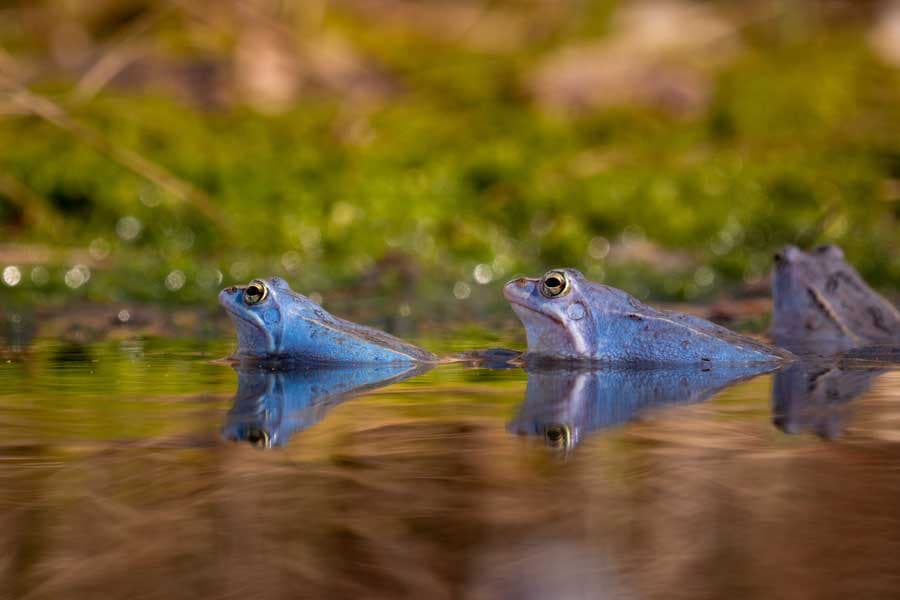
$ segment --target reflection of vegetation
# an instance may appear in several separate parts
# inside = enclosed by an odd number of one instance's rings
[[[167,432],[182,432],[204,416],[204,408],[212,405],[225,406],[233,393],[235,377],[227,366],[210,363],[204,356],[217,357],[226,355],[227,344],[206,344],[134,340],[91,345],[68,344],[41,340],[31,346],[25,359],[3,365],[0,377],[5,383],[0,399],[0,406],[10,414],[19,414],[29,426],[11,435],[13,440],[56,439],[124,439]]]
[[[203,430],[214,431],[235,397],[238,377],[228,365],[211,361],[228,355],[234,344],[230,341],[203,342],[151,339],[131,339],[122,341],[80,345],[40,340],[31,345],[26,360],[0,363],[0,381],[6,382],[0,391],[0,409],[22,416],[29,424],[28,428],[9,432],[7,441],[43,439],[129,439],[162,435],[173,436],[197,426],[198,420],[204,423]],[[506,415],[521,399],[525,375],[519,368],[494,371],[446,365],[379,391],[361,391],[374,402],[396,404],[398,412],[408,416],[432,416],[462,403],[478,405],[473,414]],[[322,373],[314,373],[306,380],[302,374],[287,377],[316,385],[321,384]],[[423,403],[417,400],[441,390],[446,395]]]
[[[712,101],[690,119],[639,108],[608,109],[569,118],[542,114],[524,92],[524,82],[540,57],[538,51],[478,50],[460,40],[433,38],[398,27],[372,28],[351,13],[333,13],[324,26],[347,39],[391,80],[389,99],[353,103],[332,92],[302,95],[289,110],[269,115],[238,107],[204,110],[154,94],[134,95],[110,88],[84,104],[72,103],[53,86],[37,87],[114,146],[136,152],[189,182],[212,199],[225,224],[216,226],[196,205],[182,202],[71,134],[35,117],[21,116],[0,121],[0,166],[12,183],[0,181],[0,222],[13,240],[79,249],[49,256],[49,289],[72,294],[63,284],[64,275],[76,262],[92,265],[91,280],[76,291],[102,299],[132,297],[211,302],[222,271],[226,282],[279,272],[307,291],[373,280],[379,292],[412,285],[425,297],[449,298],[455,280],[472,282],[474,266],[483,263],[482,277],[500,279],[516,271],[538,272],[551,265],[571,265],[642,295],[690,298],[719,285],[765,274],[772,250],[788,241],[840,243],[867,278],[880,285],[900,285],[897,245],[900,78],[870,55],[861,26],[833,24],[777,37],[767,28],[747,33],[743,52],[717,75]],[[607,9],[562,18],[538,47],[550,48],[572,42],[567,35],[604,30]],[[24,192],[44,204],[29,221],[26,209],[37,201],[21,201]],[[16,290],[26,294],[40,287],[26,276]],[[658,255],[683,257],[655,269]],[[49,227],[41,212],[64,222]]]

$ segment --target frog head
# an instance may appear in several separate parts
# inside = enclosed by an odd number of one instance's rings
[[[625,293],[610,287],[588,281],[580,271],[569,268],[549,270],[542,278],[521,278],[511,281],[504,287],[503,294],[525,327],[529,354],[583,358],[596,352],[598,322],[605,314],[625,312],[633,299]]]
[[[822,245],[808,253],[792,245],[788,245],[774,255],[773,288],[773,295],[780,308],[788,310],[800,310],[808,305],[808,290],[825,291],[828,278],[843,269],[850,268],[844,259],[844,254],[839,247],[832,245]]]
[[[775,254],[772,284],[773,298],[773,334],[780,343],[837,342],[852,346],[867,342],[887,342],[900,339],[900,315],[892,305],[868,286],[852,266],[847,263],[840,248],[833,245],[820,246],[807,253],[790,244]]]
[[[254,279],[248,285],[228,287],[220,292],[219,300],[234,323],[237,331],[238,345],[234,358],[243,359],[273,361],[278,364],[297,363],[386,363],[435,362],[438,358],[429,352],[384,332],[380,331],[336,317],[308,298],[291,290],[283,279],[274,277],[267,279]]]
[[[219,301],[233,321],[237,332],[238,343],[237,356],[264,356],[278,353],[281,349],[285,317],[290,313],[309,312],[318,306],[307,298],[292,291],[285,280],[278,277],[273,277],[266,279],[254,279],[248,285],[227,287],[219,293]]]

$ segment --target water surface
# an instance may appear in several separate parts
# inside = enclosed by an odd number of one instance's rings
[[[744,377],[706,374],[704,379],[667,374],[525,372],[447,365],[422,373],[313,373],[297,376],[240,373],[214,359],[227,355],[232,343],[135,340],[76,345],[37,338],[22,352],[5,351],[0,364],[0,597],[5,598],[657,598],[896,598],[900,580],[900,370],[860,366],[848,374],[832,365]]]

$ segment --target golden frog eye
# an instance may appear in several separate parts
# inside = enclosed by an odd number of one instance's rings
[[[251,428],[247,433],[246,439],[252,446],[262,448],[269,448],[271,443],[269,434],[265,430],[256,428]]]
[[[548,298],[555,298],[565,295],[569,290],[569,281],[565,272],[553,270],[545,274],[541,281],[540,290],[543,295]]]
[[[568,449],[571,447],[572,439],[571,430],[568,425],[556,423],[547,425],[544,430],[544,439],[548,447],[555,448]]]
[[[267,287],[263,281],[259,280],[253,280],[244,291],[244,300],[247,305],[253,305],[258,303],[265,299],[268,293]]]

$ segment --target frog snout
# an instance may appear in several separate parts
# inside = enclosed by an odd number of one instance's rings
[[[529,282],[527,278],[517,278],[506,283],[503,289],[503,295],[507,300],[511,300],[516,293],[521,291],[528,286]]]
[[[220,304],[227,307],[227,303],[232,302],[234,297],[239,292],[239,288],[235,286],[230,286],[232,287],[225,288],[220,291],[218,298]]]
[[[509,281],[503,288],[510,288],[515,287],[522,288],[527,287],[529,283],[529,279],[524,277]]]

